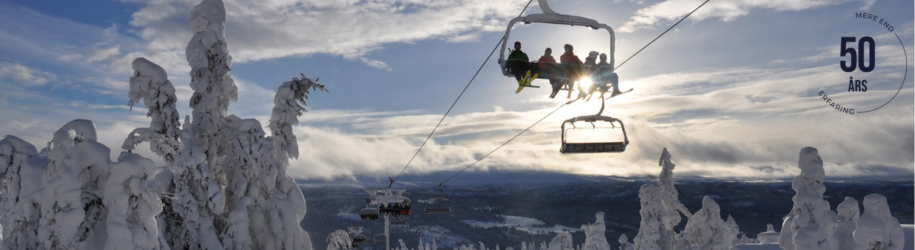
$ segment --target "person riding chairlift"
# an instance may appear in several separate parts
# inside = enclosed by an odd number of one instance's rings
[[[542,76],[549,76],[548,78],[552,87],[552,92],[549,98],[554,98],[558,92],[561,87],[561,80],[555,77],[554,76],[558,73],[553,71],[553,65],[555,65],[556,61],[551,54],[553,50],[549,47],[544,50],[544,55],[538,59],[538,67],[540,70]]]
[[[514,50],[512,50],[506,62],[506,66],[510,69],[512,74],[514,74],[517,81],[521,84],[524,76],[530,69],[530,65],[529,59],[526,53],[521,50],[521,44],[518,40],[514,44]]]
[[[560,58],[561,64],[565,70],[569,80],[563,80],[562,85],[566,85],[571,89],[574,82],[581,77],[581,71],[582,61],[574,54],[573,50],[573,46],[569,44],[565,44],[564,47],[565,52]],[[554,93],[550,96],[555,96],[556,93]]]
[[[607,55],[604,53],[600,53],[600,61],[597,65],[598,69],[600,73],[601,91],[605,93],[607,91],[612,88],[611,97],[621,94],[619,87],[618,75],[611,70],[608,62],[607,61]]]

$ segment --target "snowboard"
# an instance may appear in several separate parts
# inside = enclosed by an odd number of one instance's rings
[[[528,70],[525,76],[519,84],[519,86],[515,93],[517,94],[518,93],[526,87],[539,88],[539,86],[534,86],[530,83],[540,75],[535,73],[531,78],[530,74],[530,70],[529,72]]]

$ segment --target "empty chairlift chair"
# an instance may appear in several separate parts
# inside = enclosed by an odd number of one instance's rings
[[[629,142],[624,125],[620,120],[611,117],[596,115],[582,116],[566,120],[561,124],[562,143],[560,152],[565,154],[576,153],[615,153],[624,152]]]
[[[440,196],[421,201],[423,204],[423,210],[424,214],[444,214],[451,213],[451,203],[448,199],[443,197],[443,189],[442,185],[438,185],[441,191]]]

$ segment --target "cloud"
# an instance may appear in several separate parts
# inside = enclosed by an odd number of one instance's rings
[[[471,171],[502,169],[548,170],[587,174],[634,176],[657,174],[656,161],[662,148],[668,148],[674,156],[678,174],[722,178],[786,178],[799,174],[796,164],[799,150],[807,146],[817,147],[826,162],[826,171],[832,177],[871,177],[892,178],[899,173],[912,173],[915,130],[912,99],[914,93],[910,78],[896,101],[874,113],[851,115],[835,111],[816,94],[821,90],[838,90],[829,95],[850,105],[875,108],[895,93],[902,75],[893,73],[896,68],[889,65],[905,65],[902,60],[883,58],[872,79],[887,88],[866,93],[842,93],[847,76],[838,73],[834,65],[802,68],[739,68],[669,73],[624,82],[623,87],[634,86],[638,91],[608,101],[604,114],[620,118],[625,122],[631,144],[623,154],[563,155],[558,152],[560,141],[559,126],[563,120],[574,116],[593,114],[600,104],[581,102],[565,107],[474,166]],[[384,176],[397,174],[442,116],[412,112],[375,114],[368,111],[320,110],[303,114],[299,143],[309,150],[289,170],[301,178],[329,178],[347,176],[357,173]],[[507,111],[498,107],[491,111],[454,114],[447,118],[407,171],[414,174],[438,171],[458,171],[484,156],[559,106],[561,101],[527,101],[542,108],[526,111]]]
[[[57,80],[57,76],[51,73],[46,72],[28,67],[17,63],[4,62],[0,62],[0,80],[13,80],[14,82],[28,86],[41,86]]]
[[[505,21],[516,16],[526,2],[522,0],[499,1],[477,0],[439,1],[428,0],[406,1],[385,0],[373,1],[312,1],[304,2],[284,0],[261,1],[256,4],[233,0],[225,1],[228,16],[227,27],[227,38],[235,62],[255,61],[292,56],[306,56],[319,53],[341,56],[348,59],[357,59],[370,66],[385,69],[389,67],[382,62],[365,58],[370,53],[381,49],[387,43],[407,43],[420,40],[437,39],[453,42],[474,40],[480,32],[502,30]],[[144,2],[144,6],[133,15],[132,25],[140,29],[140,35],[151,44],[147,46],[154,51],[181,51],[192,35],[187,26],[189,11],[198,1],[184,0],[162,1]]]
[[[94,52],[92,54],[86,61],[90,63],[93,62],[106,60],[120,54],[120,47],[118,46],[113,46],[113,47],[102,49],[97,50]]]
[[[738,0],[734,1],[710,1],[689,17],[696,22],[709,18],[719,18],[723,21],[731,21],[748,14],[754,9],[770,9],[778,11],[798,11],[854,1],[850,0],[831,1],[827,0],[778,0],[768,1],[746,0]],[[671,23],[678,20],[706,1],[700,0],[690,0],[686,1],[668,0],[639,10],[618,30],[623,33],[630,33],[642,29],[648,29],[663,24]],[[865,3],[861,10],[867,10],[874,4],[875,0],[861,0]]]

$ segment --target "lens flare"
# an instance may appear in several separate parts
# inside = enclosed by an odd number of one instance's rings
[[[590,77],[582,77],[584,78],[580,79],[580,87],[585,90],[587,90],[591,88],[594,83]]]

